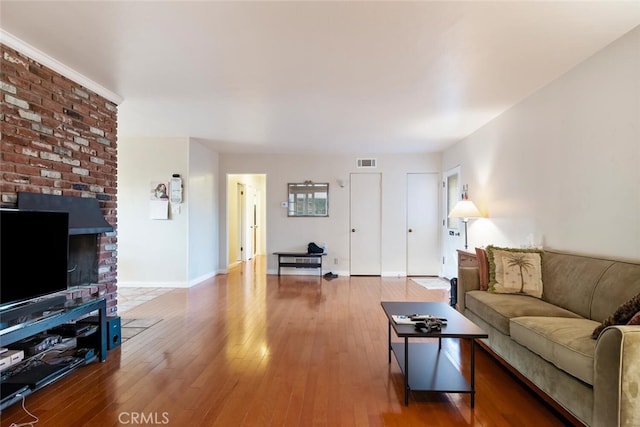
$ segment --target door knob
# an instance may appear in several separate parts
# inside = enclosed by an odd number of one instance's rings
[[[408,232],[410,232],[411,234],[412,230],[411,227],[410,229],[409,227]]]
[[[355,228],[352,228],[351,231],[354,232],[356,231]]]

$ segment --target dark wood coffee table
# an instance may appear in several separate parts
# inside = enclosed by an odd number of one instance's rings
[[[475,396],[475,338],[488,338],[488,334],[482,330],[468,319],[445,303],[433,302],[381,302],[382,307],[388,319],[389,364],[391,361],[391,352],[393,352],[404,376],[404,404],[408,405],[409,391],[435,391],[451,393],[469,393],[471,399],[470,406],[474,408]],[[469,339],[471,351],[470,364],[470,381],[466,380],[456,366],[441,349],[441,338],[456,338]],[[446,325],[439,331],[433,330],[429,332],[416,330],[414,325],[396,324],[392,317],[394,315],[412,315],[415,314],[426,314],[447,319]],[[417,342],[409,343],[409,338],[438,338],[438,342]],[[404,338],[403,342],[392,342],[392,328],[398,338]],[[413,362],[409,370],[409,360]]]

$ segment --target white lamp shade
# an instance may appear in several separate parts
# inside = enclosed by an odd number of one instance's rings
[[[470,200],[459,200],[447,217],[452,218],[477,218],[482,217],[482,215],[474,203]]]

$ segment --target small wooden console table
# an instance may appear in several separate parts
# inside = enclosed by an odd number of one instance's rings
[[[320,272],[320,276],[322,276],[322,257],[327,255],[324,253],[316,253],[294,252],[274,252],[274,254],[278,256],[278,276],[281,276],[281,267],[302,268],[318,268]],[[294,261],[290,260],[295,257]]]

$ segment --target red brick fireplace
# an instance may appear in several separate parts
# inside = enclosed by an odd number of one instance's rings
[[[91,245],[96,245],[97,269],[97,283],[77,291],[83,294],[96,293],[107,297],[108,314],[115,314],[117,310],[116,292],[117,288],[117,205],[116,186],[117,164],[117,108],[116,104],[33,60],[11,48],[0,44],[2,55],[0,59],[0,93],[2,97],[0,116],[1,130],[0,153],[0,202],[3,207],[17,207],[18,192],[96,198],[105,220],[113,227],[113,231],[97,234]]]

